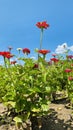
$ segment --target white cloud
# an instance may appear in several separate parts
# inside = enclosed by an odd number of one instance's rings
[[[58,45],[55,51],[55,53],[59,54],[63,54],[64,53],[68,50],[68,46],[67,43],[63,43],[62,45]]]
[[[68,47],[69,50],[72,51],[73,51],[73,46]]]
[[[63,43],[62,45],[58,45],[55,51],[56,54],[63,54],[67,52],[68,50],[73,51],[73,46],[68,46],[67,43]]]

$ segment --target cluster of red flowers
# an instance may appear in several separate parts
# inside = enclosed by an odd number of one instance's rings
[[[0,52],[0,55],[6,58],[10,59],[10,58],[14,56],[8,51],[2,51],[4,52]]]
[[[36,26],[39,28],[42,28],[47,29],[48,26],[49,28],[49,24],[45,23],[47,22],[45,21],[41,22],[37,22]]]
[[[50,50],[49,50],[41,49],[43,50],[38,50],[38,53],[45,55],[48,53],[50,53]]]

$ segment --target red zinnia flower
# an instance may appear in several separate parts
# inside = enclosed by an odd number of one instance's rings
[[[73,77],[71,75],[69,78],[68,76],[68,80],[71,80],[69,81],[73,80]]]
[[[10,58],[14,56],[8,51],[2,51],[4,52],[0,52],[0,55],[6,58],[10,59]]]
[[[16,61],[11,61],[11,64],[16,64],[18,62]]]
[[[34,64],[33,68],[38,68],[38,64]]]
[[[11,54],[7,54],[9,55],[4,56],[9,59],[13,57],[15,55]]]
[[[8,48],[10,52],[13,48],[11,46],[8,47]]]
[[[71,64],[71,67],[73,67],[73,64]]]
[[[56,63],[57,62],[60,60],[56,58],[51,58],[50,60]]]
[[[56,54],[52,54],[53,57],[56,57]]]
[[[69,59],[73,59],[73,55],[68,55],[67,58]]]
[[[48,26],[49,28],[49,24],[45,23],[47,22],[45,21],[41,22],[37,22],[36,26],[39,28],[42,28],[47,29]]]
[[[50,61],[49,60],[48,65],[52,65],[52,61]]]
[[[2,52],[0,52],[0,55],[4,57],[5,57],[9,54],[11,53],[7,51],[8,52],[4,51]]]
[[[38,53],[40,53],[44,55],[47,55],[45,54],[50,53],[50,50],[49,50],[41,49],[43,50],[38,50]]]
[[[23,53],[29,54],[30,52],[31,51],[27,48],[25,48],[21,51],[23,51]]]
[[[72,71],[72,70],[68,68],[64,70],[66,71],[64,72],[68,73]]]

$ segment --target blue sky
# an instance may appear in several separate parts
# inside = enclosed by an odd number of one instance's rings
[[[35,25],[37,22],[42,21],[47,21],[48,24],[50,24],[50,26],[48,29],[44,30],[43,44],[42,48],[51,50],[53,53],[54,51],[58,45],[62,45],[61,44],[66,42],[69,45],[67,46],[72,46],[73,44],[73,0],[0,0],[0,51],[8,50],[7,49],[8,46],[12,46],[13,48],[13,53],[17,53],[16,49],[20,47],[23,48],[27,47],[28,48],[31,50],[31,56],[35,56],[34,51],[35,48],[39,48],[40,36],[40,29],[38,29]]]

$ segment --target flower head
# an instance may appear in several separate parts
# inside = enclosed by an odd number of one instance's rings
[[[73,80],[73,77],[71,76],[69,76],[68,79],[68,80],[72,81],[70,80]]]
[[[50,50],[49,50],[41,49],[43,50],[38,50],[38,53],[45,55],[48,53],[50,53]]]
[[[4,52],[0,52],[0,55],[4,57],[9,59],[14,56],[15,55],[13,55],[8,51],[2,51]]]
[[[52,54],[53,57],[56,57],[57,54]]]
[[[9,54],[5,57],[9,59],[13,57],[15,55],[11,54]]]
[[[17,51],[22,51],[22,48],[17,48]]]
[[[71,64],[71,67],[73,67],[73,64]]]
[[[13,48],[10,46],[8,46],[9,51],[11,51]]]
[[[38,64],[36,64],[38,63],[34,64],[33,68],[38,68]]]
[[[27,48],[25,48],[21,51],[23,51],[23,53],[28,55],[30,52],[31,51]]]
[[[49,60],[48,65],[52,65],[52,61],[50,61]]]
[[[11,64],[16,64],[18,62],[16,61],[11,61]]]
[[[41,29],[41,28],[46,29],[47,29],[48,26],[49,28],[49,23],[48,25],[46,21],[42,21],[44,22],[37,22],[36,26]]]
[[[68,55],[67,58],[69,59],[73,59],[73,55]]]
[[[59,59],[55,58],[53,58],[49,59],[55,63],[59,61]]]
[[[66,71],[64,72],[68,73],[72,71],[72,70],[68,68],[64,70]]]

